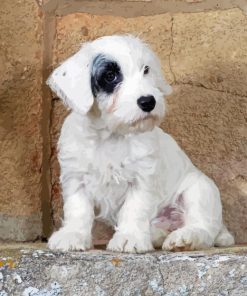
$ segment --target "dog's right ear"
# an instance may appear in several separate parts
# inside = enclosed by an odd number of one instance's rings
[[[86,114],[90,109],[93,104],[94,97],[91,90],[90,75],[90,52],[88,49],[88,45],[86,44],[75,54],[64,62],[57,68],[53,72],[48,79],[47,83],[50,87],[63,102],[73,110],[82,114]]]

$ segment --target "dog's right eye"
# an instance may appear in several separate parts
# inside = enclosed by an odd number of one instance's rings
[[[108,83],[111,83],[115,81],[117,77],[116,73],[112,71],[107,71],[104,76],[104,80]]]

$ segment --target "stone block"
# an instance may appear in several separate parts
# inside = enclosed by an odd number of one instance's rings
[[[182,13],[175,14],[173,17],[173,47],[171,57],[171,66],[177,83],[186,83],[200,86],[201,85],[207,88],[228,92],[242,96],[247,96],[247,86],[246,82],[247,72],[247,41],[247,16],[239,9],[230,9],[228,10],[221,10],[188,14]]]
[[[120,34],[130,33],[138,36],[148,42],[159,57],[162,62],[164,72],[168,80],[172,82],[172,75],[169,69],[169,57],[171,46],[171,14],[166,14],[151,16],[147,16],[132,18],[127,18],[111,16],[100,16],[83,13],[76,13],[57,18],[57,36],[54,49],[54,66],[61,62],[79,49],[81,43],[92,40],[105,35]]]
[[[1,166],[0,189],[0,239],[8,239],[17,240],[34,239],[42,234],[40,193],[41,189],[42,153],[41,121],[42,109],[42,92],[41,88],[42,82],[42,15],[35,1],[31,0],[15,1],[2,0],[0,7],[0,62],[1,66],[0,85],[0,160]]]
[[[16,249],[12,246],[7,246],[0,248],[0,289],[3,295],[22,296],[31,295],[50,295],[54,296],[63,295],[102,295],[106,296],[139,295],[147,296],[156,295],[179,295],[183,296],[190,295],[228,295],[245,296],[247,285],[247,256],[246,247],[239,247],[227,249],[214,249],[202,252],[171,253],[163,252],[155,252],[144,254],[127,254],[113,253],[97,250],[86,252],[79,252],[55,253],[39,246],[31,245],[23,246],[19,245]]]

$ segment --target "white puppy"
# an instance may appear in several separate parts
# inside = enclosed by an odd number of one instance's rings
[[[67,117],[63,125],[58,146],[64,204],[64,217],[63,226],[50,237],[48,245],[51,249],[66,250],[85,250],[93,246],[91,232],[94,219],[101,219],[115,227],[116,232],[108,245],[109,250],[124,252],[147,252],[161,246],[165,250],[189,250],[205,248],[212,246],[227,246],[233,244],[235,240],[222,223],[222,209],[219,192],[214,182],[197,169],[191,162],[172,137],[165,133],[158,127],[164,115],[165,107],[163,96],[170,93],[171,89],[162,76],[160,65],[158,59],[148,46],[137,38],[129,35],[123,36],[116,36],[103,37],[83,45],[81,49],[56,69],[49,78],[48,83],[52,90],[72,109],[72,113]],[[94,208],[98,208],[99,215],[95,216]]]

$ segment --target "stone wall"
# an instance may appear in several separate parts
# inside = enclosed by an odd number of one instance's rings
[[[16,124],[5,131],[5,135],[19,135],[17,128],[21,122],[26,130],[36,127],[31,138],[19,137],[24,146],[9,146],[2,155],[4,166],[4,175],[8,176],[9,182],[1,180],[9,193],[7,199],[4,192],[0,201],[0,214],[16,216],[21,214],[31,215],[35,205],[38,213],[43,212],[43,235],[49,235],[51,226],[50,213],[52,211],[52,223],[56,228],[61,224],[62,210],[62,203],[59,182],[59,168],[56,157],[56,145],[62,123],[68,111],[56,97],[51,98],[47,88],[41,89],[40,78],[46,78],[53,68],[77,50],[82,42],[94,39],[100,36],[118,33],[131,33],[136,34],[148,42],[158,55],[161,60],[164,73],[174,92],[167,99],[168,112],[161,128],[172,134],[198,167],[215,180],[221,191],[224,210],[224,218],[229,228],[235,236],[238,243],[247,242],[247,88],[246,80],[247,74],[247,5],[245,1],[181,0],[151,0],[103,1],[49,0],[37,1],[40,6],[40,11],[34,1],[25,1],[21,4],[32,3],[32,13],[28,24],[37,30],[32,30],[27,26],[27,32],[36,33],[31,39],[23,37],[25,44],[29,45],[29,50],[35,52],[37,46],[41,47],[39,28],[30,21],[33,19],[40,27],[41,10],[43,14],[44,42],[43,58],[43,75],[41,71],[42,56],[36,56],[38,65],[35,69],[40,71],[37,79],[25,79],[21,84],[27,93],[21,94],[21,98],[25,97],[28,101],[20,100],[20,90],[15,78],[11,77],[14,91],[18,99],[14,100],[11,92],[7,91],[8,97],[23,107],[28,117],[37,112],[31,124],[21,111],[17,111]],[[33,159],[32,146],[36,147],[39,170],[34,172],[28,165],[27,159]],[[19,42],[21,38],[5,33],[3,40],[11,49],[12,42]],[[95,236],[97,240],[106,239],[110,229],[102,231],[100,224]],[[13,106],[7,103],[3,118],[13,116]],[[27,13],[28,9],[22,4],[22,10],[15,8],[15,13]],[[24,209],[29,204],[29,212],[20,211],[17,198]],[[19,185],[13,193],[12,177]],[[8,143],[7,136],[3,136],[3,148]],[[26,52],[19,55],[22,59],[29,57]],[[7,238],[6,227],[0,237]],[[24,147],[24,156],[16,147]],[[18,163],[27,176],[16,168]],[[14,13],[8,3],[9,14]],[[9,27],[15,28],[16,23],[10,23]],[[33,196],[26,192],[28,187],[31,191]],[[9,89],[5,81],[5,92]],[[16,54],[10,53],[11,60]],[[41,93],[44,101],[41,106]],[[42,148],[42,137],[45,144]],[[7,57],[4,64],[8,65]],[[32,58],[27,61],[32,64]],[[35,93],[30,92],[35,88]],[[14,162],[13,153],[16,158]]]
[[[0,159],[1,166],[0,179],[0,238],[15,240],[32,240],[42,235],[41,199],[42,143],[42,130],[41,126],[42,106],[42,51],[43,47],[42,24],[42,14],[34,0],[13,1],[1,0],[0,9],[0,63],[1,67],[0,84]]]

